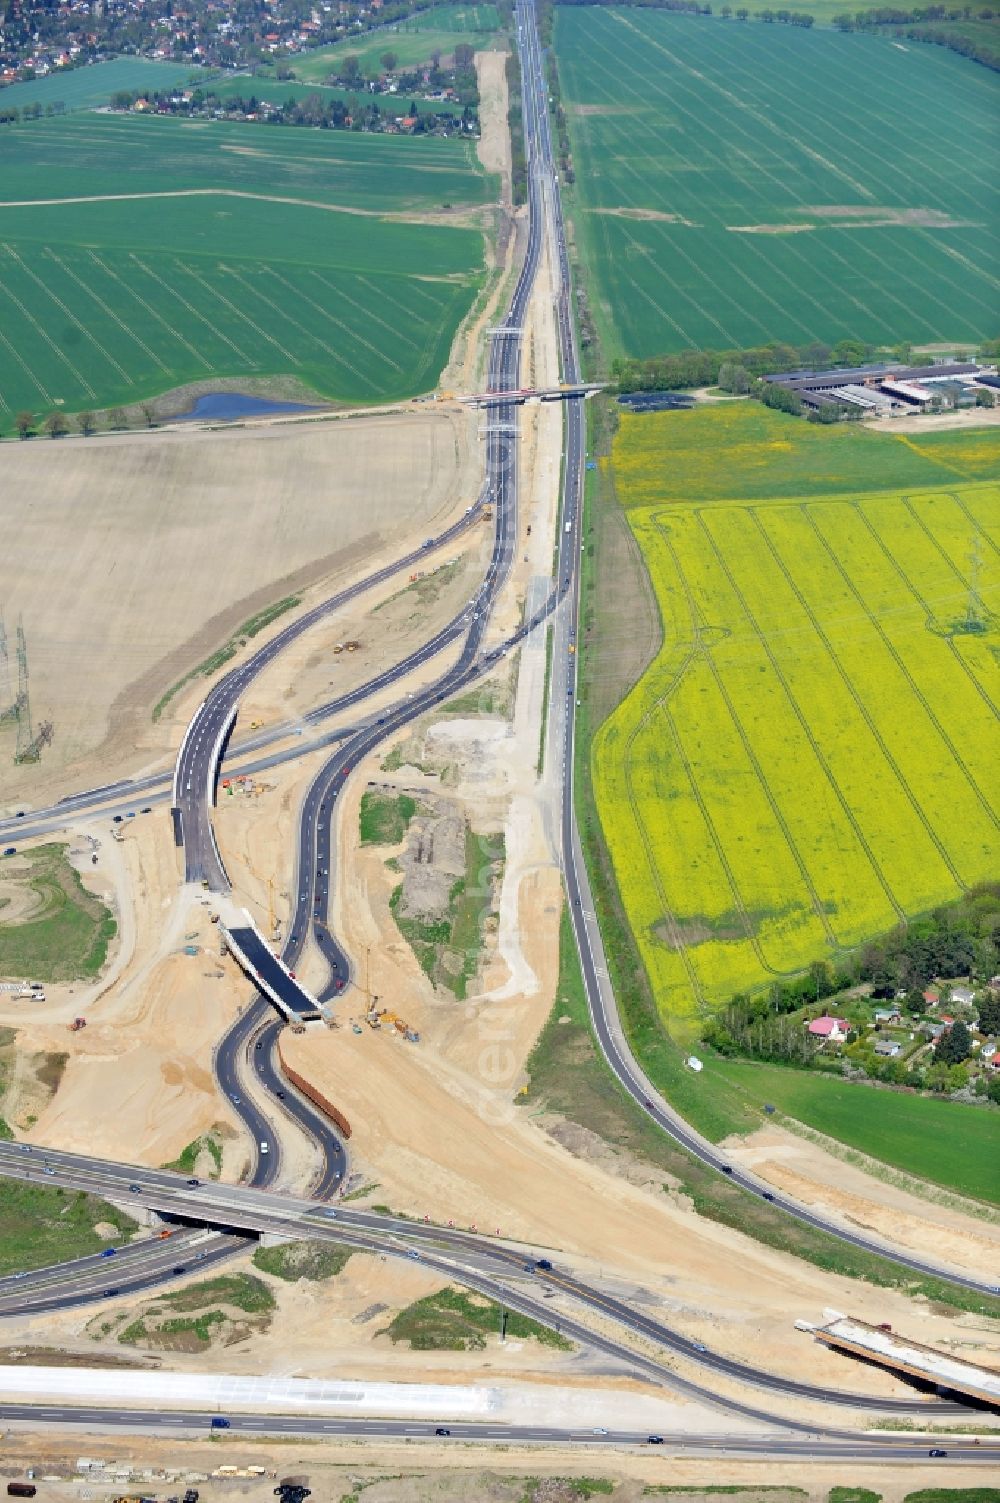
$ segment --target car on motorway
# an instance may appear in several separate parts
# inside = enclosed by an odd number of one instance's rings
[[[725,1164],[718,1166],[722,1173],[729,1174],[731,1175],[733,1172],[733,1168],[729,1165]]]
[[[16,818],[20,819],[25,817],[25,810],[18,810],[16,813]]]
[[[55,1176],[55,1169],[51,1167],[47,1166],[43,1168],[43,1173],[48,1176]]]
[[[119,815],[115,815],[113,818],[113,823],[119,823],[123,822],[123,816]]]
[[[269,1152],[269,1144],[267,1140],[261,1140],[259,1146],[261,1155],[267,1155]]]
[[[644,1098],[643,1104],[647,1110],[654,1111],[654,1103],[649,1098]]]
[[[595,1435],[608,1435],[608,1430],[604,1427],[597,1426],[593,1429],[592,1433]]]
[[[120,1291],[115,1287],[108,1287],[103,1292],[103,1297],[113,1297],[118,1295]]]
[[[277,1098],[282,1100],[286,1099],[286,1092],[282,1089],[278,1089],[274,1092]]]
[[[693,1346],[696,1351],[703,1353],[707,1352],[707,1347],[703,1344],[699,1342],[694,1342]]]
[[[141,1186],[137,1183],[130,1183],[129,1188],[130,1193],[141,1193]]]
[[[263,1046],[263,1040],[257,1040],[255,1044],[255,1049],[258,1051],[262,1050]]]
[[[241,1105],[241,1097],[237,1094],[231,1094],[230,1097],[231,1102],[235,1105]]]
[[[549,1259],[542,1258],[537,1260],[535,1264],[536,1269],[547,1271],[551,1271],[553,1265]]]
[[[418,1261],[420,1258],[420,1254],[418,1250],[412,1248],[407,1250],[407,1256]]]
[[[136,817],[135,811],[127,811],[126,817],[130,819]]]
[[[947,1457],[948,1453],[947,1450],[936,1447],[930,1449],[928,1453],[929,1457],[934,1458],[942,1458]]]
[[[762,1191],[762,1198],[769,1202],[773,1202],[775,1198],[774,1193],[767,1191]]]
[[[663,1445],[663,1436],[652,1434],[647,1437],[647,1443],[653,1445]]]
[[[451,1433],[449,1428],[441,1426],[435,1428],[435,1436],[448,1437]]]
[[[100,1256],[103,1258],[108,1258],[117,1255],[117,1249],[112,1247],[102,1249]]]
[[[186,1265],[177,1265],[173,1267],[172,1271],[174,1275],[183,1275],[186,1271]]]
[[[221,1416],[216,1416],[211,1418],[210,1425],[210,1429],[227,1429],[231,1428],[231,1423],[229,1419]]]
[[[152,812],[151,806],[145,806],[139,811],[143,814],[147,814]]]
[[[198,1187],[200,1183],[199,1179],[192,1177],[186,1180],[187,1186],[192,1187]]]

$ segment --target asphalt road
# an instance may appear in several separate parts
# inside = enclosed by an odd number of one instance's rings
[[[789,1423],[749,1405],[715,1397],[710,1389],[682,1378],[664,1362],[633,1351],[626,1338],[641,1337],[713,1374],[781,1395],[880,1413],[958,1412],[959,1406],[913,1399],[881,1399],[794,1381],[719,1354],[675,1331],[644,1310],[574,1277],[546,1250],[506,1242],[501,1239],[350,1207],[318,1204],[284,1192],[210,1182],[192,1185],[189,1179],[168,1170],[141,1168],[54,1150],[25,1151],[23,1145],[0,1143],[0,1173],[37,1182],[48,1167],[53,1183],[126,1202],[134,1194],[136,1202],[177,1218],[198,1219],[232,1233],[276,1232],[291,1237],[342,1241],[390,1256],[416,1258],[455,1280],[615,1357],[646,1376],[708,1402],[773,1423]],[[72,1280],[50,1289],[24,1291],[11,1280],[0,1281],[0,1317],[32,1309],[65,1308],[83,1301]],[[544,1302],[561,1294],[623,1334],[613,1339]],[[119,1279],[116,1268],[107,1278],[117,1294],[151,1286],[144,1270],[132,1286]],[[86,1284],[87,1298],[94,1298],[100,1287],[91,1280]]]
[[[414,1420],[346,1419],[269,1412],[260,1413],[227,1411],[218,1415],[228,1420],[228,1432],[239,1435],[283,1435],[321,1438],[394,1439],[412,1442],[509,1444],[585,1447],[596,1454],[652,1444],[648,1431],[503,1425],[495,1422],[452,1421],[442,1426]],[[724,1455],[729,1459],[813,1459],[831,1461],[917,1460],[928,1457],[928,1441],[912,1437],[806,1439],[782,1436],[748,1437],[708,1433],[661,1436],[656,1450],[666,1464],[674,1456]],[[115,1410],[91,1406],[0,1403],[0,1420],[6,1424],[26,1423],[34,1427],[75,1427],[89,1431],[140,1431],[172,1435],[218,1433],[211,1430],[212,1413],[205,1410]],[[948,1459],[997,1466],[1000,1449],[990,1442],[976,1446],[969,1439],[945,1437]]]

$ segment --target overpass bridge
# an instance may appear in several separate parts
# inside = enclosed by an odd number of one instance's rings
[[[564,383],[557,386],[523,388],[458,396],[457,401],[480,408],[512,403],[521,405],[531,402],[550,402],[589,397],[604,388],[606,383],[593,382],[589,383]]]

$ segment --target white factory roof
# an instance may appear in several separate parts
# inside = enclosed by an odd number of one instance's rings
[[[881,383],[883,391],[892,394],[897,394],[916,401],[929,402],[932,394],[921,386],[911,382],[886,380]]]
[[[1000,1371],[917,1343],[891,1331],[847,1316],[838,1316],[826,1325],[812,1328],[816,1337],[827,1344],[854,1350],[888,1366],[903,1370],[937,1385],[976,1396],[995,1404],[1000,1402]]]

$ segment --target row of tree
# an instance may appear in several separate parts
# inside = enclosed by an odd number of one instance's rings
[[[66,436],[74,429],[87,438],[100,430],[99,414],[88,410],[77,413],[72,420],[62,411],[55,409],[43,418],[30,411],[22,410],[15,415],[15,428],[20,439],[26,440],[43,434],[49,438],[56,439]],[[121,408],[111,408],[103,415],[104,424],[108,431],[127,430],[131,425],[128,414]],[[146,426],[151,429],[156,426],[156,415],[151,403],[141,403],[138,409]]]
[[[990,24],[996,20],[998,13],[991,7],[981,8],[934,5],[909,10],[885,6],[855,13],[845,12],[834,17],[833,22],[842,32],[891,28],[894,35],[944,46],[994,70],[1000,70],[1000,32]]]
[[[689,350],[643,359],[624,357],[612,361],[611,379],[620,392],[681,389],[721,384],[723,376],[731,382],[739,379],[737,372],[745,371],[748,391],[750,381],[769,374],[800,369],[855,368],[869,363],[880,353],[902,361],[909,357],[910,346],[902,345],[880,352],[875,346],[854,338],[846,338],[832,345],[815,341],[801,347],[777,341],[761,346],[739,350]],[[731,385],[727,389],[738,390]]]
[[[423,108],[417,100],[394,99],[391,108],[385,109],[372,97],[361,95],[351,99],[329,98],[318,90],[301,98],[290,97],[283,102],[260,99],[252,92],[221,97],[211,90],[196,90],[189,100],[171,93],[150,95],[133,91],[119,91],[112,97],[112,109],[131,110],[138,99],[148,99],[155,113],[187,117],[235,117],[272,124],[328,129],[346,129],[379,133],[390,126],[395,130],[397,117],[404,114],[411,123],[405,127],[407,134],[449,135],[474,131],[478,128],[478,116],[474,106],[466,105],[462,114]]]

